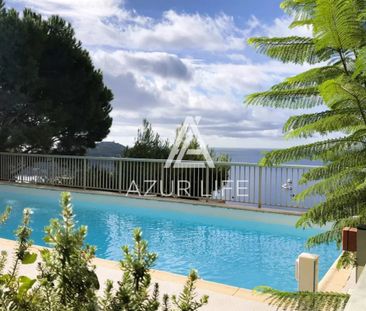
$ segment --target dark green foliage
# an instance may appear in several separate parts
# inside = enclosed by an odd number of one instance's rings
[[[10,265],[9,272],[4,272],[8,256],[4,251],[0,255],[0,310],[21,311],[37,311],[41,310],[52,311],[150,311],[158,310],[173,311],[190,311],[196,310],[207,303],[208,298],[204,296],[199,300],[195,301],[195,283],[198,277],[196,272],[191,272],[182,293],[178,298],[172,297],[174,308],[169,308],[169,298],[166,294],[160,303],[158,284],[152,285],[150,271],[158,255],[148,252],[147,242],[142,239],[142,233],[140,229],[134,230],[134,247],[131,251],[126,245],[123,249],[124,258],[121,262],[123,277],[114,290],[112,281],[107,281],[102,298],[98,296],[99,282],[92,262],[95,252],[95,248],[84,243],[87,231],[85,226],[76,227],[69,193],[62,193],[60,202],[62,213],[60,219],[53,219],[45,230],[45,240],[52,248],[42,250],[38,265],[38,273],[35,279],[17,275],[20,265],[33,264],[37,259],[37,254],[29,252],[31,230],[29,226],[30,210],[24,209],[22,225],[16,231],[18,245],[15,251],[13,264]],[[10,212],[8,208],[1,218],[4,222]]]
[[[268,304],[277,306],[277,310],[282,310],[311,311],[340,311],[344,309],[347,302],[349,298],[349,294],[345,294],[330,292],[318,292],[314,293],[310,292],[284,292],[273,289],[269,287],[262,286],[255,289],[258,292],[269,295],[267,301],[270,303]]]
[[[171,167],[165,168],[163,163],[145,163],[135,162],[125,169],[130,170],[138,175],[138,172],[145,177],[145,180],[141,179],[134,180],[138,189],[143,193],[148,190],[149,184],[144,181],[147,180],[153,180],[157,182],[154,189],[162,195],[169,195],[173,194],[177,196],[188,196],[186,192],[182,191],[178,194],[178,181],[185,182],[180,184],[180,187],[186,187],[188,183],[192,186],[187,191],[190,197],[200,197],[210,195],[212,191],[219,190],[224,184],[224,180],[228,179],[230,166],[225,164],[230,161],[228,155],[217,155],[214,150],[207,147],[210,155],[213,161],[223,162],[216,165],[216,168],[190,168],[188,173],[185,169]],[[150,122],[145,119],[143,122],[143,127],[138,132],[134,146],[125,150],[123,156],[129,158],[167,159],[173,147],[168,140],[162,140],[159,134],[154,132]],[[201,154],[193,155],[184,154],[183,161],[206,161],[205,157]],[[200,149],[200,144],[196,137],[192,137],[188,147],[190,149]],[[131,185],[133,173],[124,172],[124,176],[127,176],[128,181],[127,184]],[[180,128],[176,129],[176,137],[178,135]],[[175,183],[170,182],[174,179]]]
[[[144,119],[142,129],[138,129],[137,136],[134,144],[132,148],[127,147],[123,154],[124,157],[131,158],[138,158],[161,159],[167,159],[169,155],[170,151],[170,146],[169,141],[165,140],[165,141],[162,140],[159,134],[153,131],[151,123],[146,119]]]
[[[300,183],[312,183],[308,188],[294,198],[300,200],[316,195],[324,200],[313,207],[300,218],[297,227],[331,224],[331,230],[309,239],[308,246],[334,242],[341,243],[341,234],[343,227],[366,223],[366,172],[364,168],[366,164],[366,80],[365,51],[366,35],[365,20],[366,2],[362,0],[285,0],[281,7],[295,19],[291,27],[310,25],[313,31],[313,38],[288,37],[284,38],[257,38],[249,40],[258,51],[283,62],[302,63],[319,63],[318,67],[287,79],[266,92],[258,93],[248,96],[247,103],[282,108],[307,108],[322,104],[325,111],[292,116],[282,128],[287,138],[301,138],[325,136],[323,140],[282,150],[278,150],[268,153],[261,162],[262,165],[276,165],[286,162],[303,159],[320,160],[324,162],[324,167],[312,169],[301,178]]]
[[[94,147],[96,141],[100,141],[108,135],[112,120],[109,115],[111,108],[112,92],[104,86],[102,73],[94,68],[88,52],[82,48],[81,44],[75,37],[74,31],[71,26],[58,16],[53,16],[45,20],[41,16],[27,9],[20,15],[14,10],[1,9],[0,14],[0,97],[0,151],[7,151],[41,153],[54,152],[68,154],[83,154],[87,148]]]
[[[162,140],[159,134],[154,131],[150,122],[144,118],[142,128],[138,129],[137,137],[136,138],[133,147],[127,147],[122,156],[128,158],[136,158],[161,159],[166,159],[168,158],[172,148],[172,146],[169,140]],[[216,155],[213,149],[209,149],[210,155],[214,161],[227,161],[229,160],[227,155],[222,155],[220,156]],[[204,161],[205,159],[202,154],[196,155],[188,155],[186,154],[182,160],[199,161]],[[194,136],[190,142],[189,149],[199,149],[200,145],[197,139]],[[176,131],[177,136],[180,128],[179,127]]]

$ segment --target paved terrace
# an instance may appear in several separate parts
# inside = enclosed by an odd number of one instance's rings
[[[265,301],[266,297],[262,295],[255,294],[250,290],[202,280],[197,281],[197,289],[198,295],[209,294],[209,301],[208,305],[202,308],[202,311],[242,310],[249,311],[269,311],[277,309],[268,305]],[[348,292],[354,283],[353,275],[352,271],[348,270],[337,271],[334,264],[319,284],[319,289],[325,291]],[[161,271],[153,270],[151,274],[153,282],[158,282],[160,287],[160,292],[170,294],[179,294],[183,288],[186,278],[180,275]],[[121,279],[122,275],[118,262],[96,258],[93,263],[97,266],[96,271],[102,287],[101,292],[106,280],[109,279],[115,283]],[[18,273],[32,277],[36,276],[37,262],[31,265],[22,265]],[[16,241],[0,239],[0,250],[6,250],[11,257],[16,244]],[[42,247],[38,246],[34,246],[31,251],[38,252]]]

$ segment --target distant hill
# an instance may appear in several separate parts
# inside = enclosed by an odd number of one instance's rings
[[[87,156],[104,157],[121,157],[122,152],[124,151],[126,147],[118,143],[112,142],[101,142],[96,145],[96,147],[92,149],[88,149],[86,154]]]

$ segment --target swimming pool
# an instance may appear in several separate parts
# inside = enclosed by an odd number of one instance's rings
[[[120,245],[131,244],[132,230],[136,227],[142,227],[144,238],[148,240],[150,250],[160,254],[154,268],[186,275],[191,268],[196,268],[203,279],[246,288],[252,288],[259,285],[266,285],[283,290],[296,290],[297,286],[294,276],[294,262],[298,255],[305,250],[304,244],[307,238],[320,230],[301,230],[293,228],[297,217],[274,214],[218,208],[208,206],[128,198],[120,196],[72,193],[77,222],[88,226],[88,235],[87,242],[97,246],[97,256],[105,259],[118,260],[122,257]],[[54,218],[61,212],[58,204],[60,191],[56,191],[4,185],[0,185],[0,206],[13,205],[13,210],[7,224],[0,228],[0,237],[14,239],[13,232],[20,220],[23,208],[31,208],[33,212],[31,224],[33,229],[32,238],[36,244],[43,245],[43,229],[48,223],[50,218]],[[323,245],[310,250],[320,256],[320,278],[324,275],[339,254],[335,245]]]

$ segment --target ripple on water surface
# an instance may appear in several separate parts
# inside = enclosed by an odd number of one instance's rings
[[[132,229],[141,227],[145,238],[149,243],[150,250],[157,252],[159,256],[155,268],[181,274],[187,274],[191,268],[197,269],[201,277],[208,280],[246,288],[252,288],[259,285],[267,285],[284,290],[295,290],[294,261],[301,252],[309,252],[304,246],[306,239],[320,230],[299,230],[294,228],[297,217],[226,209],[195,205],[134,199],[122,197],[73,193],[73,201],[77,222],[88,226],[88,242],[98,247],[97,256],[108,259],[119,260],[122,255],[120,245],[131,244]],[[49,220],[59,214],[59,192],[52,191],[0,185],[0,203],[3,207],[7,203],[13,206],[11,217],[5,226],[0,229],[0,237],[13,238],[13,232],[19,221],[23,208],[28,207],[32,209],[32,238],[36,244],[44,245],[43,239],[43,228],[47,225]],[[320,277],[322,277],[337,257],[339,253],[334,245],[323,245],[309,250],[320,255]]]

